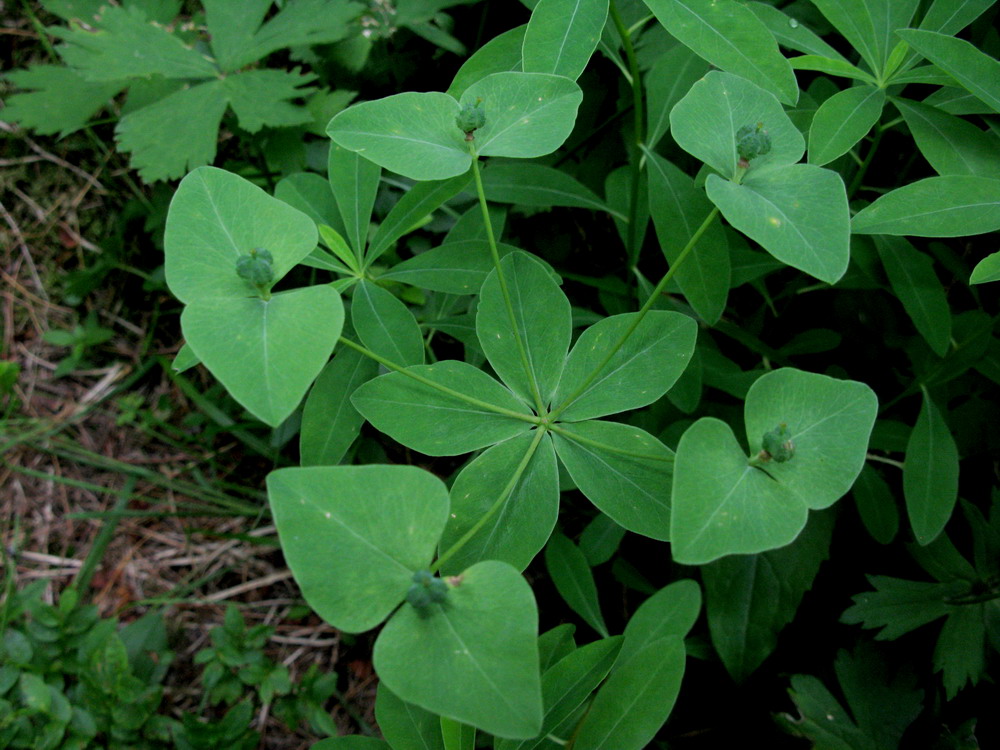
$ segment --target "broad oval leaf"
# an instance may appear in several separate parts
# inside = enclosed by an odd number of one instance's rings
[[[849,151],[869,132],[881,115],[885,99],[885,90],[869,85],[853,86],[839,92],[823,102],[815,113],[810,127],[808,162],[820,166],[826,164]]]
[[[926,545],[938,537],[951,517],[958,494],[959,464],[958,449],[949,429],[937,407],[925,391],[921,410],[907,445],[903,473],[903,491],[910,523],[919,544]]]
[[[216,298],[244,299],[256,291],[236,273],[237,258],[256,248],[264,248],[272,254],[275,283],[317,246],[316,225],[308,216],[266,193],[242,177],[214,167],[202,167],[193,171],[180,183],[171,202],[166,224],[164,242],[166,279],[172,293],[185,303]]]
[[[476,320],[477,334],[484,352],[499,377],[528,404],[540,406],[547,405],[562,373],[572,334],[572,317],[569,301],[544,265],[527,253],[516,251],[503,258],[500,264],[501,277],[496,269],[491,272],[482,287]]]
[[[955,237],[986,233],[1000,229],[1000,180],[970,175],[950,175],[928,178],[903,186],[883,195],[855,215],[852,221],[852,231],[861,234],[883,234],[934,237]]]
[[[268,494],[283,553],[308,604],[331,625],[347,632],[361,632],[379,625],[405,597],[414,571],[429,567],[439,537],[447,519],[449,503],[447,487],[433,475],[416,467],[395,465],[368,465],[364,466],[285,468],[270,473],[267,479]]]
[[[609,0],[540,0],[534,8],[524,36],[522,52],[524,71],[556,74],[575,80],[580,76],[597,46],[604,28],[608,13]]]
[[[212,298],[194,301],[186,307],[181,316],[181,324],[185,339],[197,357],[227,389],[234,398],[258,418],[272,426],[278,426],[294,411],[327,361],[338,339],[344,320],[343,305],[337,292],[329,286],[316,286],[275,294],[267,302],[258,297]]]
[[[728,180],[736,175],[738,162],[737,133],[741,127],[761,125],[771,138],[771,151],[752,160],[752,172],[758,175],[773,167],[798,163],[805,150],[805,142],[801,134],[786,114],[780,102],[769,92],[739,76],[712,70],[691,87],[670,113],[671,133],[679,146],[717,171]]]
[[[495,37],[482,46],[461,65],[447,92],[458,99],[469,86],[490,74],[500,72],[518,71],[522,69],[522,49],[527,23],[509,30]]]
[[[767,27],[748,9],[734,0],[645,0],[646,4],[671,35],[714,65],[726,71],[733,71],[772,93],[787,104],[794,105],[798,98],[798,86],[793,72]]]
[[[528,433],[500,443],[489,448],[464,467],[455,480],[451,494],[452,502],[449,520],[441,540],[441,550],[446,551],[474,527],[490,510],[505,490],[510,489],[500,508],[445,564],[443,572],[454,573],[484,559],[501,560],[523,571],[548,540],[558,516],[559,502],[558,468],[550,437],[543,437],[529,458],[528,453],[534,443],[535,433]],[[520,470],[520,475],[511,489],[510,484]]]
[[[472,451],[516,436],[528,431],[534,423],[531,413],[512,393],[484,372],[464,362],[447,360],[430,365],[419,365],[381,376],[361,386],[352,397],[353,404],[376,428],[409,447],[429,455],[455,455]]]
[[[553,400],[562,420],[575,421],[590,419],[644,406],[658,400],[676,381],[687,365],[693,353],[697,332],[697,325],[694,320],[680,313],[653,310],[640,319],[637,313],[627,313],[608,317],[592,325],[581,334],[569,355]],[[615,352],[615,347],[631,329],[631,334]]]
[[[531,587],[513,567],[498,561],[483,561],[464,571],[450,588],[446,604],[430,604],[422,613],[405,604],[384,627],[374,646],[373,662],[381,680],[403,700],[423,707],[429,711],[471,725],[502,738],[527,739],[538,735],[542,722],[542,704],[537,641],[538,615]]]
[[[589,421],[559,425],[553,436],[557,454],[578,487],[600,510],[626,529],[664,542],[670,538],[671,484],[674,457],[672,451],[650,434],[636,427],[614,422]]]
[[[845,186],[839,174],[810,164],[792,164],[757,174],[752,169],[742,184],[724,180],[716,175],[709,175],[706,185],[708,195],[732,225],[759,243],[774,257],[825,282],[833,284],[843,276],[850,261],[850,217]]]
[[[356,285],[351,305],[352,320],[354,328],[363,344],[377,354],[399,365],[406,366],[424,364],[424,341],[418,324],[409,308],[389,291],[367,280],[362,280]]]
[[[977,263],[971,274],[969,284],[975,284],[991,282],[1000,280],[1000,251],[987,256]]]

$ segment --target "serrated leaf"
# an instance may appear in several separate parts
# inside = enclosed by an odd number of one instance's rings
[[[813,118],[809,134],[809,162],[819,166],[826,164],[850,150],[866,135],[880,118],[885,100],[884,90],[871,86],[855,86],[839,92],[822,103]]]
[[[759,243],[775,258],[830,284],[836,283],[846,271],[850,260],[850,217],[845,186],[839,174],[810,164],[792,164],[757,174],[754,166],[741,184],[722,179],[716,175],[709,175],[706,185],[708,197],[718,206],[729,223]]]
[[[315,74],[273,70],[253,70],[227,76],[222,82],[225,95],[236,114],[241,127],[251,133],[256,133],[263,127],[283,127],[303,124],[311,121],[312,115],[304,107],[292,104],[289,100],[305,96],[312,92],[314,88],[301,88],[316,79]]]
[[[484,561],[466,570],[448,592],[447,605],[431,604],[424,613],[408,605],[402,607],[384,628],[375,643],[373,659],[378,675],[401,699],[503,738],[526,739],[536,736],[542,725],[542,705],[537,644],[538,613],[530,586],[511,566],[497,561]]]
[[[205,11],[207,28],[211,39],[212,50],[221,69],[225,72],[230,72],[238,69],[255,58],[247,60],[246,46],[252,41],[254,33],[258,30],[272,4],[272,0],[246,0],[237,4],[227,0],[203,0]]]
[[[527,432],[532,427],[531,412],[508,390],[484,372],[464,362],[447,360],[433,364],[406,368],[419,380],[399,372],[389,373],[360,386],[352,398],[355,407],[378,429],[407,446],[429,455],[457,455],[488,446]]]
[[[958,605],[953,608],[942,628],[934,653],[934,669],[943,673],[942,677],[947,699],[951,701],[968,682],[975,686],[984,674],[986,665],[985,644],[984,603]]]
[[[403,599],[411,583],[412,572],[428,567],[447,517],[449,502],[446,486],[436,476],[415,467],[395,465],[371,465],[363,466],[288,468],[271,472],[267,479],[268,496],[285,557],[307,602],[324,620],[347,632],[362,632],[380,624]]]
[[[59,50],[65,62],[90,82],[117,81],[150,76],[184,79],[199,79],[215,77],[218,71],[212,62],[162,26],[149,22],[144,12],[138,6],[118,7],[109,5],[102,9],[96,31],[89,31],[79,26],[70,28],[54,27],[48,30],[68,43]]]
[[[502,492],[509,491],[501,506],[493,514],[446,563],[443,569],[445,573],[454,573],[485,559],[501,560],[520,570],[525,569],[549,538],[558,516],[559,498],[558,470],[551,440],[544,436],[534,449],[536,434],[528,433],[492,446],[474,459],[459,473],[452,488],[452,503],[449,521],[441,540],[442,551],[447,551],[477,525],[501,498]],[[519,471],[520,475],[512,487],[511,482]]]
[[[876,236],[876,246],[893,291],[904,307],[917,329],[937,355],[943,357],[948,353],[951,339],[951,315],[945,290],[935,271],[933,260],[902,238],[889,236]]]
[[[277,15],[267,21],[253,36],[252,40],[243,47],[242,55],[236,55],[229,63],[235,68],[256,61],[277,50],[290,47],[333,43],[350,35],[353,21],[365,10],[364,4],[340,0],[292,0],[285,3]]]
[[[798,98],[798,86],[793,72],[767,27],[748,9],[733,0],[645,0],[647,6],[672,35],[705,59],[722,70],[735,72],[775,95],[787,104],[794,105]]]
[[[925,30],[903,29],[898,32],[899,36],[918,52],[950,75],[967,90],[987,105],[995,112],[1000,112],[1000,62],[984,53],[967,41],[945,34]]]
[[[30,129],[41,135],[59,134],[63,137],[84,127],[89,119],[126,86],[124,81],[89,82],[73,69],[56,65],[36,65],[24,70],[12,71],[5,76],[11,83],[23,91],[6,97],[3,118],[9,122],[17,122],[21,127]]]
[[[940,412],[925,391],[921,410],[907,445],[903,474],[903,487],[909,519],[917,540],[922,546],[930,543],[941,533],[951,516],[958,496],[959,462],[957,446]]]
[[[564,76],[573,80],[579,78],[598,44],[608,15],[608,0],[540,0],[533,10],[524,35],[522,54],[524,71],[547,73]]]
[[[883,628],[875,637],[879,640],[894,640],[911,631],[948,614],[950,608],[945,600],[956,592],[956,587],[950,583],[912,581],[882,576],[869,576],[868,581],[876,590],[852,596],[854,604],[843,613],[841,621],[848,624],[860,624],[866,628]]]
[[[587,560],[577,546],[563,534],[557,531],[549,540],[545,552],[546,567],[554,585],[566,603],[603,638],[608,638],[609,634],[599,605],[597,588]]]
[[[198,84],[190,88],[184,88],[155,103],[129,113],[119,121],[115,133],[119,150],[131,154],[130,162],[145,182],[179,178],[189,171],[214,161],[220,122],[227,106],[222,81],[215,80]]]

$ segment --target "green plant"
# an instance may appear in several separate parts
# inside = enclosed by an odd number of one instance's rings
[[[896,472],[914,541],[933,558],[959,496],[959,464],[985,455],[972,437],[984,414],[996,414],[996,308],[968,284],[995,278],[994,256],[982,260],[972,236],[1000,230],[999,62],[955,35],[992,7],[990,2],[854,0],[797,5],[837,46],[773,5],[729,0],[539,0],[527,24],[494,37],[463,64],[445,92],[407,92],[356,104],[331,119],[328,179],[306,172],[284,178],[271,195],[236,175],[204,166],[183,179],[170,206],[165,240],[167,284],[185,306],[181,321],[188,348],[248,411],[275,428],[301,412],[301,467],[276,469],[267,479],[269,499],[285,555],[308,603],[329,623],[350,633],[383,626],[373,648],[384,742],[360,737],[324,741],[322,747],[474,747],[477,729],[496,747],[642,748],[653,741],[671,711],[685,671],[685,638],[701,610],[702,589],[692,578],[699,565],[711,644],[731,676],[742,681],[768,657],[830,551],[836,502],[853,489],[858,521],[851,530],[888,545],[899,531],[899,510],[880,466]],[[923,707],[908,679],[866,684],[863,650],[836,662],[851,712],[837,741],[819,736],[815,716],[831,694],[814,678],[792,681],[805,720],[788,724],[829,747],[892,746]],[[578,241],[602,272],[589,274],[528,231],[514,231],[508,246],[497,204],[533,208],[576,207],[611,217],[599,238]],[[602,637],[580,647],[559,628],[538,635],[539,610],[523,572],[543,548],[550,577],[567,604]],[[977,569],[974,601],[957,600],[950,584],[927,588],[928,608],[996,636],[997,581]],[[616,556],[618,580],[652,595],[627,612],[622,636],[610,635],[591,568]],[[621,549],[629,533],[660,542],[659,566],[634,567]],[[412,233],[439,209],[456,218],[442,243],[425,251]],[[372,221],[385,169],[414,182],[394,206]],[[596,48],[619,68],[621,92],[584,73]],[[403,455],[396,444],[429,457],[471,456],[463,461],[426,459],[436,472],[362,456]],[[577,120],[616,107],[619,93],[628,102],[608,120],[625,126],[573,133]],[[986,669],[971,663],[945,672],[945,700]],[[881,700],[896,707],[891,727],[878,728],[865,708]],[[354,465],[342,465],[366,420],[385,438],[362,438]],[[882,621],[859,605],[846,617],[870,626]],[[317,284],[296,265],[332,272],[332,281]],[[902,164],[886,159],[885,141],[909,155]],[[962,249],[923,238],[965,238]],[[985,521],[973,547],[996,534]],[[889,349],[891,366],[870,366]],[[248,269],[267,251],[266,269]]]
[[[59,362],[54,372],[54,377],[60,377],[79,369],[85,368],[91,365],[86,358],[87,349],[107,341],[115,334],[112,330],[101,326],[98,322],[96,312],[92,311],[81,324],[77,324],[71,329],[62,329],[54,328],[44,332],[43,337],[46,342],[57,346],[70,348],[70,354]]]

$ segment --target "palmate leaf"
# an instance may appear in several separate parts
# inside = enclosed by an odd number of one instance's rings
[[[304,74],[294,71],[268,70],[252,70],[223,78],[223,88],[227,100],[237,116],[240,127],[251,133],[257,132],[263,127],[283,127],[303,124],[311,121],[312,114],[303,107],[292,104],[290,100],[310,94],[313,88],[301,88],[317,78],[313,73]]]
[[[17,122],[21,127],[31,129],[43,136],[58,133],[62,137],[85,126],[88,120],[127,85],[125,81],[110,81],[92,82],[85,79],[77,72],[69,68],[55,65],[36,65],[24,70],[11,71],[6,78],[22,91],[6,98],[2,117],[9,122]]]

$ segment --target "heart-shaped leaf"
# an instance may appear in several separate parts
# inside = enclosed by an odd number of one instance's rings
[[[269,499],[284,555],[309,605],[332,626],[350,632],[362,632],[378,625],[405,598],[414,571],[428,567],[447,518],[449,503],[447,487],[433,475],[415,467],[395,465],[368,465],[364,466],[286,468],[270,473],[267,480]]]
[[[344,318],[343,305],[337,292],[329,286],[315,286],[276,294],[266,301],[256,296],[219,297],[198,299],[187,306],[181,316],[181,325],[185,339],[197,357],[227,389],[234,398],[258,418],[272,426],[280,425],[295,409],[329,358],[340,334]]]

